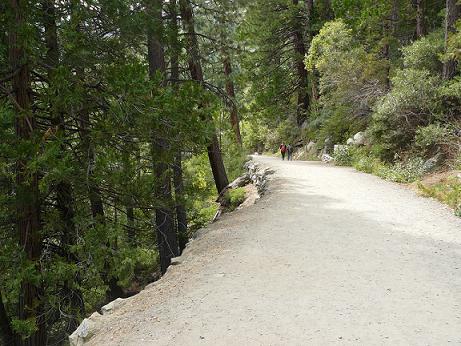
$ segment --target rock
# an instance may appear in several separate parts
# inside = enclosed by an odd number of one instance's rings
[[[250,183],[251,183],[250,175],[246,174],[240,177],[239,177],[233,181],[233,182],[228,185],[228,188],[233,189],[237,188],[242,187]]]
[[[101,315],[97,312],[95,312],[88,318],[84,319],[77,329],[69,336],[69,340],[70,346],[83,346],[85,342],[89,341],[99,330],[101,327],[101,323],[100,319]]]
[[[177,265],[181,264],[181,258],[179,257],[175,257],[171,259],[171,265]]]
[[[321,156],[321,160],[326,163],[328,163],[332,161],[333,160],[333,156],[332,158],[331,156],[327,154],[324,154]]]
[[[329,155],[331,152],[333,148],[333,143],[330,137],[328,137],[327,139],[326,137],[324,144],[324,148],[323,153]]]
[[[311,141],[306,145],[306,146],[305,150],[307,155],[317,156],[317,146],[315,142]]]
[[[124,303],[125,299],[119,298],[117,298],[117,299],[109,303],[101,308],[101,311],[103,315],[109,314],[113,312],[117,309]]]
[[[347,145],[350,145],[348,146],[353,145],[354,145],[354,139],[353,138],[349,138],[347,141]]]
[[[425,161],[423,165],[423,169],[424,173],[428,173],[432,171],[440,165],[443,160],[443,153],[440,152],[438,153],[426,161]]]
[[[364,132],[358,132],[358,133],[354,135],[353,139],[354,143],[353,144],[357,146],[362,146],[366,144],[366,137]]]

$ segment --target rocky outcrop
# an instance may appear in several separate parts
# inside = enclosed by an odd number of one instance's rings
[[[308,144],[297,149],[293,156],[294,161],[295,160],[310,160],[314,159],[318,157],[318,153],[319,151],[315,142],[311,141]]]
[[[97,312],[95,312],[89,317],[84,319],[83,321],[79,326],[69,338],[70,346],[83,346],[85,342],[89,340],[99,331],[101,327],[101,323],[100,319],[101,315]]]
[[[77,329],[71,334],[69,338],[69,342],[70,346],[82,346],[94,336],[102,327],[101,316],[111,314],[120,308],[126,301],[126,299],[119,298],[111,302],[101,308],[102,315],[97,312],[93,313],[90,317],[84,319]]]
[[[347,145],[352,146],[352,145],[359,146],[364,146],[369,144],[369,141],[367,137],[365,132],[357,132],[353,137],[348,139],[347,141]]]
[[[440,166],[440,165],[443,161],[444,157],[443,153],[439,152],[432,157],[425,161],[423,165],[423,169],[424,173],[428,173],[433,172],[436,168]]]
[[[227,194],[230,190],[247,186],[247,185],[252,184],[256,187],[258,196],[255,199],[252,195],[252,200],[254,201],[264,194],[267,189],[267,178],[273,172],[268,168],[262,169],[256,162],[249,160],[244,166],[246,173],[240,177],[236,179],[225,188],[219,195],[216,202],[220,204],[220,207],[213,218],[213,222],[217,220],[222,214],[228,206],[228,201],[226,197]],[[246,205],[245,202],[241,203]]]

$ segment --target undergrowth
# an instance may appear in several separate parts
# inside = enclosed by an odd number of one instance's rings
[[[422,192],[424,196],[434,198],[448,205],[455,210],[455,214],[461,218],[461,183],[459,179],[452,177],[453,178],[445,179],[440,182],[433,185],[427,186],[420,182],[418,184],[418,189]]]

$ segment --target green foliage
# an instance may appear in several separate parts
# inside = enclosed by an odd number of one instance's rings
[[[364,147],[362,148],[349,148],[343,151],[348,154],[340,154],[339,158],[341,165],[352,166],[356,169],[363,172],[376,175],[384,179],[400,183],[411,183],[416,181],[422,177],[426,172],[423,158],[417,157],[411,157],[404,161],[397,161],[394,163],[384,163],[373,153],[373,149]],[[335,163],[337,159],[335,155]]]
[[[317,113],[313,113],[309,131],[314,133],[318,142],[330,137],[335,143],[340,143],[356,133],[365,129],[368,123],[374,102],[382,93],[384,88],[383,63],[371,54],[367,53],[364,47],[354,39],[352,30],[341,20],[326,23],[326,24],[314,38],[306,60],[306,67],[312,71],[317,70],[320,74],[320,91],[319,108]]]
[[[253,153],[255,152],[262,153],[266,150],[266,140],[269,136],[270,130],[264,122],[260,120],[255,120],[251,121],[247,120],[242,122],[242,130],[244,145],[244,147],[248,152]]]
[[[433,74],[439,74],[442,69],[442,62],[440,61],[440,57],[444,51],[443,31],[437,31],[427,36],[415,41],[411,44],[402,48],[404,67],[409,69],[426,70]]]
[[[15,332],[22,338],[25,339],[30,335],[37,330],[37,328],[35,318],[30,318],[25,320],[13,319],[12,322],[12,327]]]
[[[218,209],[218,205],[216,202],[216,197],[215,188],[212,176],[208,166],[208,160],[207,155],[204,153],[199,155],[195,155],[187,159],[184,164],[185,184],[186,193],[185,196],[186,203],[190,228],[192,232],[204,226],[210,222]]]
[[[436,124],[431,124],[425,127],[421,127],[416,130],[415,141],[415,146],[419,149],[421,149],[424,154],[431,153],[433,152],[442,145],[449,142],[454,139],[451,131],[448,127],[435,123]]]
[[[377,102],[373,116],[373,120],[371,128],[371,132],[375,142],[379,143],[382,147],[382,158],[389,161],[395,153],[408,148],[413,141],[416,131],[419,126],[424,126],[439,119],[440,117],[440,98],[438,90],[441,84],[440,78],[431,75],[428,71],[424,70],[405,69],[398,71],[396,75],[392,80],[393,87],[391,91]]]
[[[351,166],[353,157],[352,155],[351,148],[348,146],[342,146],[335,151],[333,155],[334,161],[336,165],[341,166]]]
[[[245,197],[246,193],[244,188],[242,186],[241,188],[231,189],[226,192],[224,196],[223,204],[226,206],[226,210],[228,211],[232,211],[234,210],[241,204],[245,201]]]

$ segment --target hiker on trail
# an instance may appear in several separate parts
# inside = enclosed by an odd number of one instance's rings
[[[282,143],[279,148],[282,156],[282,160],[284,160],[285,159],[285,155],[287,151],[287,147],[282,141]]]
[[[287,154],[287,158],[289,162],[290,161],[292,160],[293,148],[289,143],[286,147]]]

